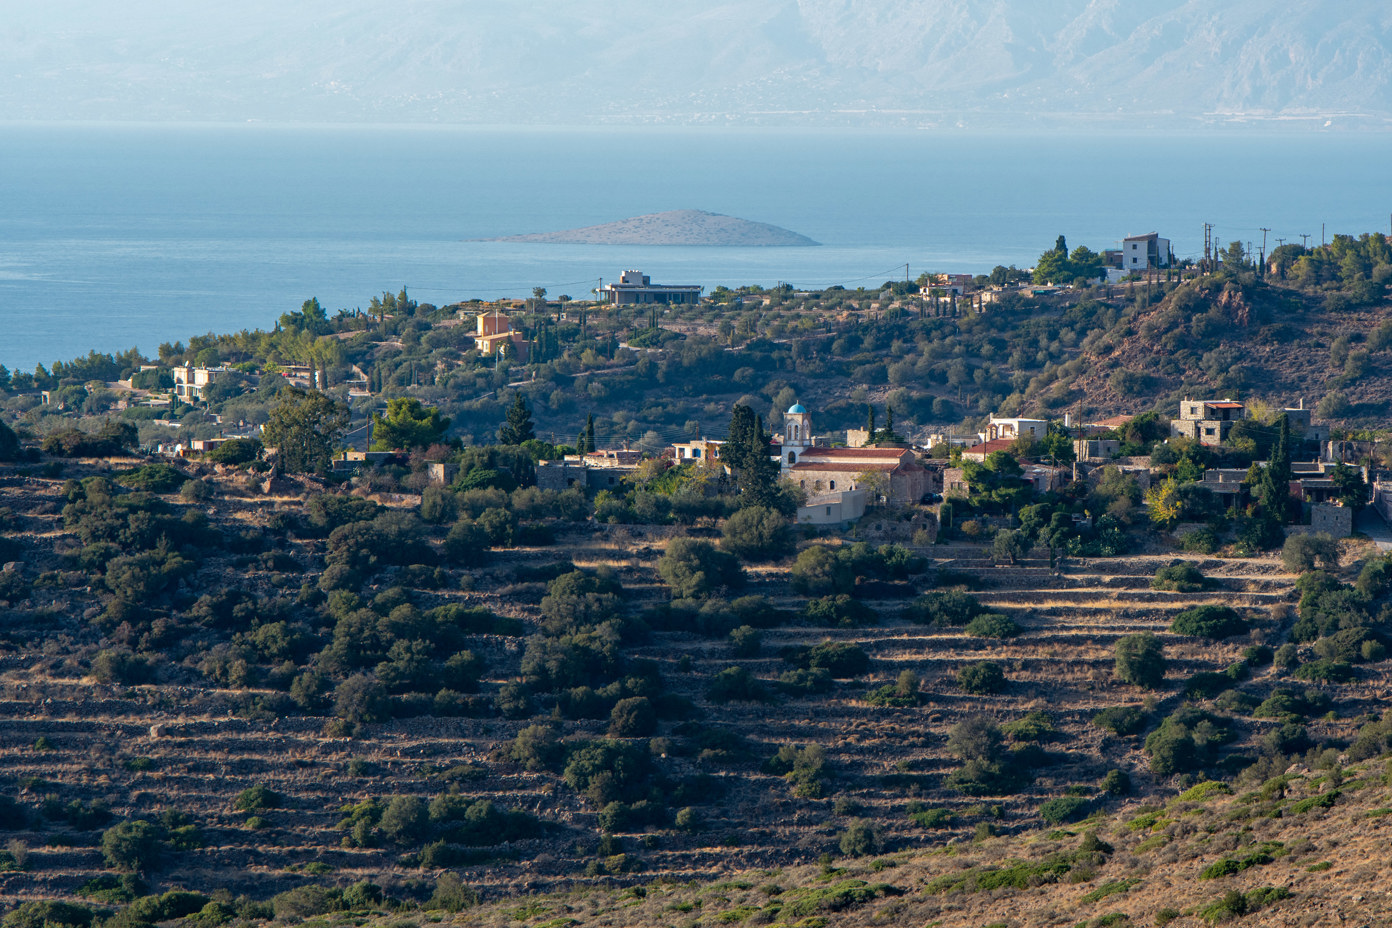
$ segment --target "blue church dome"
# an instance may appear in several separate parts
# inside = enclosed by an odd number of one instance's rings
[[[807,410],[799,403],[789,408],[786,414],[806,414]]]

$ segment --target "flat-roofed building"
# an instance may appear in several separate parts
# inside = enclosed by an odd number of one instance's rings
[[[698,285],[653,285],[649,276],[637,270],[625,270],[617,282],[604,285],[600,292],[600,301],[617,305],[650,304],[694,304],[699,303],[703,288]]]
[[[1226,439],[1235,424],[1245,418],[1245,404],[1228,399],[1205,401],[1186,398],[1181,402],[1179,418],[1171,420],[1171,435],[1194,439],[1205,445],[1219,445]]]

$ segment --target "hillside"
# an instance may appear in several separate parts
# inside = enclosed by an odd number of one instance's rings
[[[1299,765],[1249,791],[1232,792],[1212,781],[1154,802],[1132,802],[1122,809],[1061,828],[1046,827],[1004,837],[979,837],[932,850],[892,850],[870,858],[837,858],[820,865],[747,870],[724,867],[704,880],[684,883],[669,880],[485,901],[462,916],[445,916],[440,924],[557,924],[627,926],[715,923],[852,925],[929,924],[952,928],[971,926],[1195,926],[1225,922],[1247,925],[1382,924],[1392,918],[1384,854],[1392,810],[1387,772],[1379,762],[1334,770],[1313,770]]]
[[[596,917],[592,903],[515,898],[581,883],[651,886],[639,898],[679,911],[751,904],[750,889],[804,917],[846,905],[854,922],[885,909],[944,919],[1006,917],[1008,924],[1054,924],[1059,912],[1147,911],[1219,895],[1191,885],[1190,871],[1255,841],[1282,841],[1292,859],[1214,888],[1272,883],[1336,899],[1358,847],[1315,832],[1318,784],[1271,787],[1247,820],[1165,804],[1195,780],[1218,775],[1245,793],[1298,764],[1352,780],[1344,765],[1388,750],[1386,654],[1352,639],[1357,667],[1337,675],[1290,605],[1295,579],[1273,558],[1190,558],[1205,584],[1191,593],[1152,589],[1151,576],[1175,557],[1163,538],[1124,558],[1069,557],[1056,569],[1040,551],[1006,568],[975,543],[899,548],[859,549],[809,537],[797,545],[811,564],[819,543],[855,560],[856,584],[806,589],[791,555],[751,564],[730,588],[679,587],[660,559],[692,539],[719,537],[706,521],[672,527],[592,522],[572,496],[529,489],[381,492],[368,472],[333,493],[313,479],[264,482],[245,470],[200,462],[150,468],[122,459],[64,463],[66,482],[11,466],[0,473],[8,603],[0,663],[0,819],[12,864],[4,878],[8,898],[116,904],[151,889],[221,890],[250,919],[363,907],[323,893],[368,881],[394,899],[422,903],[450,872],[529,925]],[[1021,901],[934,889],[964,867],[1067,851],[1083,828],[1039,833],[1040,817],[1145,816],[1138,804],[1169,809],[1134,834],[1099,824],[1118,853],[1074,860]],[[810,863],[879,852],[883,903],[820,901]],[[1161,641],[1169,672],[1154,691],[1121,682],[1112,669],[1119,639],[1149,631]],[[104,846],[111,830],[139,820],[157,823],[143,884],[123,884]],[[1218,604],[1235,607],[1249,631],[1215,642],[1169,630],[1181,611]],[[1344,546],[1338,577],[1364,584],[1384,559],[1358,542]],[[515,521],[509,540],[467,542],[457,526],[496,526],[502,512]],[[1343,787],[1361,812],[1386,806],[1385,786]],[[1094,907],[1077,898],[1128,880],[1132,894]],[[985,689],[962,681],[986,661],[1001,677]],[[1267,814],[1283,801],[1313,814],[1274,822]],[[987,615],[985,626],[937,610],[949,604]],[[1331,858],[1339,869],[1316,879],[1300,869]],[[155,489],[153,497],[102,481],[100,474]],[[858,530],[876,541],[898,536],[870,521]],[[436,511],[443,502],[463,513],[454,529]],[[677,884],[721,878],[708,892]]]
[[[1392,559],[1365,539],[1284,541],[1301,508],[1262,484],[1232,513],[1194,482],[1210,463],[1247,467],[1266,423],[1214,450],[1160,442],[1165,429],[1121,435],[1183,499],[1175,511],[1148,505],[1139,478],[1110,470],[1042,494],[986,466],[951,505],[885,504],[847,528],[791,526],[798,489],[746,472],[651,461],[599,491],[538,487],[538,464],[583,441],[650,448],[730,427],[738,403],[776,429],[792,401],[808,406],[819,434],[865,423],[868,403],[892,431],[971,430],[985,413],[1173,410],[1179,393],[1239,392],[1254,408],[1310,398],[1338,428],[1385,427],[1392,325],[1385,317],[1392,263],[1381,235],[1280,254],[1265,279],[1234,257],[1220,273],[1108,288],[1001,290],[983,312],[896,280],[867,290],[718,289],[700,306],[626,309],[537,299],[507,306],[530,362],[480,356],[469,333],[482,302],[436,307],[386,292],[363,313],[330,317],[311,299],[276,327],[163,346],[159,360],[95,354],[0,382],[0,874],[7,904],[58,900],[74,909],[22,910],[0,928],[91,928],[96,913],[123,907],[110,928],[140,928],[201,913],[181,927],[464,904],[480,893],[479,918],[548,926],[621,919],[596,901],[620,886],[639,919],[665,895],[673,920],[799,924],[896,916],[948,924],[1067,924],[1207,905],[1229,887],[1290,889],[1228,902],[1261,907],[1260,920],[1309,917],[1301,900],[1378,910],[1375,864],[1353,863],[1364,844],[1319,831],[1321,818],[1386,811],[1386,785],[1372,776],[1392,749]],[[211,436],[239,422],[267,423],[276,463],[250,438],[186,459],[133,454],[138,445]],[[226,365],[201,404],[138,405],[179,363]],[[401,452],[352,473],[321,473],[341,437],[371,414],[376,438]],[[299,360],[327,390],[293,389],[278,372]],[[1192,872],[1226,857],[1232,878],[1211,887]],[[962,869],[1055,853],[1045,868]],[[883,855],[881,886],[848,885]],[[1076,847],[1089,826],[1114,848]],[[1198,810],[1226,788],[1245,802]],[[1384,444],[1360,453],[1378,473]]]
[[[818,243],[804,236],[776,226],[698,210],[674,210],[640,216],[599,225],[557,232],[524,234],[491,239],[495,241],[543,244],[629,245],[648,246],[679,245],[698,246],[765,247],[814,246]]]

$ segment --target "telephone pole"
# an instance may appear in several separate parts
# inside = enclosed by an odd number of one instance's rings
[[[1267,243],[1267,233],[1272,230],[1266,227],[1259,228],[1263,233],[1260,264],[1258,270],[1259,276],[1264,276],[1266,247]]]
[[[1308,240],[1310,237],[1310,233],[1303,233],[1299,235],[1302,239],[1302,249],[1308,249]]]
[[[1204,257],[1202,263],[1201,275],[1207,275],[1212,269],[1211,265],[1212,257],[1212,233],[1213,227],[1211,223],[1203,223],[1204,237]]]

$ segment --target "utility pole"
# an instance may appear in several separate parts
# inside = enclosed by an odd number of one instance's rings
[[[1302,239],[1302,249],[1308,249],[1308,240],[1310,237],[1310,233],[1303,233],[1299,235]]]
[[[1321,227],[1321,247],[1324,247],[1326,244],[1326,223],[1322,222]]]
[[[1213,270],[1212,263],[1213,258],[1212,249],[1212,235],[1213,227],[1211,223],[1203,223],[1204,235],[1204,256],[1202,264],[1201,275],[1205,276]]]
[[[1266,247],[1267,242],[1266,237],[1270,229],[1266,227],[1261,227],[1260,231],[1263,231],[1263,236],[1261,254],[1261,262],[1258,271],[1259,276],[1264,276]]]

